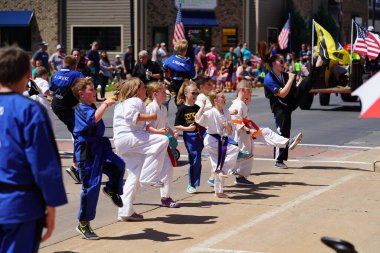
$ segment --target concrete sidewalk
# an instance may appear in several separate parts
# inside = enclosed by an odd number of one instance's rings
[[[322,236],[332,236],[347,240],[354,244],[359,252],[378,252],[380,247],[380,235],[378,214],[380,210],[380,194],[378,190],[380,175],[373,172],[373,162],[379,159],[380,148],[356,148],[301,145],[290,153],[289,169],[285,170],[275,169],[271,160],[272,148],[262,145],[256,145],[256,161],[250,179],[255,182],[255,186],[250,188],[234,186],[233,176],[226,179],[226,193],[230,195],[230,199],[216,199],[206,182],[210,169],[210,162],[206,156],[203,160],[202,185],[198,194],[186,194],[187,176],[186,153],[181,142],[179,148],[181,152],[180,167],[174,168],[173,198],[179,201],[181,208],[177,209],[159,207],[159,190],[152,188],[144,189],[139,195],[136,202],[136,210],[144,215],[144,222],[116,222],[117,209],[104,196],[100,195],[96,219],[92,223],[96,233],[102,238],[98,241],[88,241],[80,238],[75,231],[77,210],[79,206],[80,185],[75,185],[65,172],[64,178],[70,204],[58,208],[56,230],[53,237],[46,243],[41,245],[41,252],[293,252],[333,252],[319,241]],[[69,155],[72,143],[59,142],[59,148],[62,154]],[[70,165],[70,159],[68,155],[62,162],[65,167]]]

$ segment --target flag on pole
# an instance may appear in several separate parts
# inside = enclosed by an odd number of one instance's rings
[[[282,50],[287,48],[288,47],[288,43],[290,32],[290,17],[285,24],[278,37],[278,44],[280,49]]]
[[[173,44],[173,45],[178,41],[185,39],[185,31],[184,26],[182,22],[181,4],[182,1],[180,0],[178,2],[178,8],[175,25],[174,31]]]
[[[317,48],[316,53],[319,54],[320,49],[321,45],[326,53],[331,60],[335,60],[339,62],[341,62],[345,65],[348,65],[350,62],[350,58],[349,53],[344,49],[338,50],[337,51],[335,42],[330,33],[315,21],[314,22],[315,29],[317,36]]]
[[[369,59],[376,59],[380,52],[380,41],[379,37],[358,24],[354,21],[355,26],[357,31],[357,37],[355,41],[354,46],[353,52],[364,55],[368,56]]]

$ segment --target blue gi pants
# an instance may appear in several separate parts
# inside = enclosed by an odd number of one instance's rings
[[[189,167],[188,172],[189,178],[188,182],[188,186],[196,187],[200,186],[201,168],[202,170],[201,158],[201,154],[204,146],[203,143],[203,136],[202,138],[203,132],[202,134],[198,132],[183,132],[183,137],[186,149],[187,149],[188,153]]]
[[[33,253],[38,252],[40,242],[44,224],[45,217],[38,219],[20,223],[4,224],[0,224],[0,252],[5,253],[23,253],[28,252]]]
[[[122,195],[123,191],[123,180],[125,169],[125,164],[123,160],[112,151],[112,148],[108,138],[100,138],[92,137],[84,139],[80,137],[75,142],[75,155],[77,159],[79,172],[82,184],[82,188],[80,208],[78,215],[78,221],[90,221],[94,219],[96,214],[96,209],[100,188],[102,176],[102,173],[106,174],[110,180],[106,184],[106,189],[112,192]]]

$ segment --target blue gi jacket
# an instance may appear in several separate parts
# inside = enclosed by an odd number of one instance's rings
[[[34,220],[43,217],[46,205],[55,207],[67,203],[67,199],[62,179],[61,166],[60,159],[49,118],[45,109],[38,103],[17,93],[0,93],[0,184],[30,186],[29,189],[15,189],[9,190],[0,188],[0,224],[16,223]]]

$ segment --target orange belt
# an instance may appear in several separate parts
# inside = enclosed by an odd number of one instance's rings
[[[243,119],[243,120],[232,119],[231,122],[238,124],[244,124],[246,127],[251,129],[252,128],[256,130],[259,136],[263,136],[262,135],[261,129],[257,126],[258,125],[251,120],[244,118]],[[256,139],[255,133],[250,136],[254,139]]]

